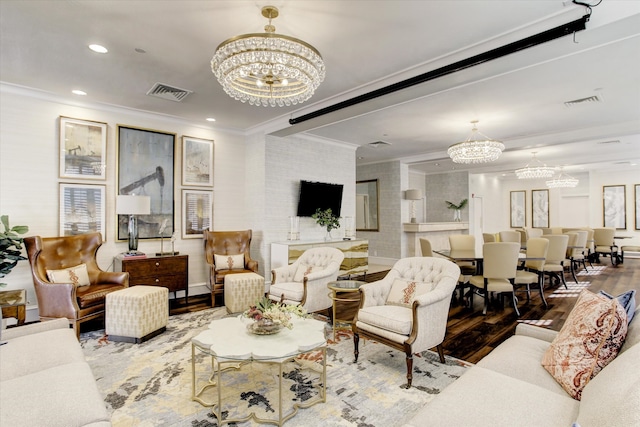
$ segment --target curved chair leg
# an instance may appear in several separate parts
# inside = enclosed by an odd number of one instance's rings
[[[444,364],[445,362],[445,358],[442,344],[440,344],[436,347],[437,349],[437,351],[440,358],[440,362]]]
[[[407,383],[406,387],[407,389],[411,388],[412,381],[413,359],[413,355],[410,349],[406,350],[406,354],[407,376]]]
[[[358,346],[359,348],[359,334],[355,333],[354,334],[353,338],[354,342],[354,363],[356,363],[358,359],[359,353]]]
[[[513,307],[517,317],[520,317],[520,313],[517,304],[517,298],[515,292],[511,292],[512,296]]]
[[[538,283],[540,295],[542,301],[545,308],[548,308],[548,305],[545,298],[544,293],[544,277],[543,275],[539,275],[538,278]]]
[[[579,283],[578,282],[575,271],[575,263],[572,258],[570,261],[570,270],[575,283]]]

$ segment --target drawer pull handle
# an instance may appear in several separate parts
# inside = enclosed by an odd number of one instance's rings
[[[157,262],[155,263],[156,267],[159,267],[161,265],[159,264],[161,263]]]
[[[158,283],[161,281],[159,279],[155,279],[155,282]]]

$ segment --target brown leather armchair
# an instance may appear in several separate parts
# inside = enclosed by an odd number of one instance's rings
[[[250,250],[252,235],[252,230],[232,231],[214,231],[204,230],[204,240],[206,261],[210,268],[210,273],[209,277],[212,293],[212,306],[215,306],[215,295],[224,293],[224,276],[228,274],[258,272],[258,262],[251,259]],[[215,255],[238,255],[244,253],[244,264],[243,268],[233,269],[222,269],[215,265]]]
[[[81,323],[104,316],[106,294],[129,287],[129,274],[125,272],[107,272],[100,269],[96,261],[96,254],[103,242],[100,232],[79,235],[43,238],[39,236],[26,237],[24,241],[31,268],[33,281],[38,303],[40,321],[66,317],[79,337]],[[77,266],[82,263],[86,264],[90,284],[86,286],[79,286],[73,283],[50,283],[47,274],[47,270],[59,270]]]

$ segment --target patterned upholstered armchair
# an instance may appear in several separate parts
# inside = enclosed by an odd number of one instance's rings
[[[281,301],[287,304],[301,305],[310,313],[332,307],[332,303],[327,286],[328,282],[336,280],[341,265],[344,259],[344,253],[338,249],[330,247],[318,247],[308,249],[292,264],[278,268],[272,269],[272,281],[269,291],[269,298],[275,301]]]
[[[407,368],[407,388],[411,388],[413,363],[413,354],[437,347],[441,363],[445,362],[442,344],[445,335],[450,302],[460,275],[460,269],[455,263],[441,258],[421,257],[399,259],[384,279],[360,286],[361,300],[360,306],[352,325],[354,336],[354,350],[355,362],[358,358],[358,347],[360,337],[368,338],[405,352]]]

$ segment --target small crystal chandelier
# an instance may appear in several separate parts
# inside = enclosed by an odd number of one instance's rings
[[[275,6],[264,6],[261,14],[270,21],[265,27],[265,33],[255,33],[240,35],[229,39],[219,44],[211,61],[211,69],[227,94],[239,101],[259,106],[289,106],[304,102],[310,98],[325,77],[325,65],[319,52],[310,44],[292,37],[275,33],[275,28],[270,22],[280,14]]]
[[[537,159],[536,152],[532,152],[532,158],[530,162],[523,168],[515,170],[515,174],[517,175],[518,179],[534,179],[551,178],[555,172],[555,168],[547,166]]]
[[[497,160],[505,148],[504,143],[489,138],[478,131],[477,126],[478,121],[471,121],[473,126],[472,133],[466,141],[454,144],[448,148],[448,154],[455,163],[463,163],[467,164],[488,162]],[[481,139],[476,136],[479,135]]]
[[[546,181],[547,188],[572,188],[578,186],[579,180],[563,172],[562,167],[558,176],[550,180]]]

